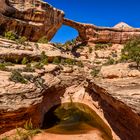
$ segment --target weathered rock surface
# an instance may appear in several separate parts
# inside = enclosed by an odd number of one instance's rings
[[[129,66],[131,64],[127,63],[119,63],[119,64],[107,66],[103,66],[101,69],[100,73],[102,77],[107,79],[122,78],[131,77],[135,77],[139,78],[140,76],[140,71],[133,68],[134,69],[130,69]]]
[[[79,37],[78,37],[82,42],[87,44],[102,43],[107,43],[122,44],[126,42],[130,39],[136,37],[140,37],[140,29],[138,28],[128,28],[128,25],[126,28],[126,24],[122,24],[125,26],[120,26],[120,25],[116,27],[117,26],[110,28],[112,27],[100,27],[90,24],[84,24],[67,19],[64,19],[63,24],[70,26],[76,29],[79,33]]]
[[[102,101],[100,104],[102,107],[100,108],[103,108],[106,118],[110,118],[111,115],[111,119],[109,119],[110,124],[113,129],[121,139],[122,140],[131,140],[135,139],[139,140],[140,134],[138,133],[140,130],[140,119],[139,114],[140,98],[139,78],[127,78],[123,79],[120,78],[116,79],[103,79],[99,80],[99,79],[95,82],[93,86],[94,88],[93,90],[100,95],[103,100]],[[105,106],[106,106],[108,111],[107,115],[105,112],[106,112]]]
[[[74,59],[74,57],[70,54],[61,53],[61,50],[58,49],[52,45],[48,43],[49,44],[39,44],[39,45],[35,43],[31,43],[31,41],[29,45],[26,45],[18,44],[14,41],[10,41],[5,39],[1,39],[0,37],[0,59],[2,59],[6,61],[15,62],[17,58],[20,61],[25,57],[29,59],[30,60],[40,60],[42,52],[46,52],[44,53],[48,56],[48,60],[51,61],[53,61],[53,58],[57,57],[60,58],[69,58]]]
[[[29,40],[36,41],[40,39],[41,37],[46,36],[46,37],[48,40],[52,39],[52,38],[58,29],[61,27],[63,19],[64,14],[63,11],[58,10],[55,8],[54,8],[47,3],[40,1],[34,1],[29,0],[25,2],[23,2],[23,4],[18,1],[14,0],[9,2],[8,0],[1,0],[0,3],[0,34],[4,34],[4,32],[11,31],[12,31],[19,35],[20,36],[26,36]],[[35,5],[33,4],[36,3]]]

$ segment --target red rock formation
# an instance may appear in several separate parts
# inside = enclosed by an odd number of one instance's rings
[[[53,37],[57,30],[61,27],[63,19],[64,14],[63,11],[58,10],[54,8],[48,4],[44,2],[40,1],[34,1],[36,2],[34,6],[33,4],[34,4],[31,0],[21,3],[20,2],[16,0],[10,1],[10,5],[9,2],[6,0],[0,0],[0,34],[4,34],[4,32],[11,31],[15,32],[16,33],[21,36],[26,36],[29,40],[36,41],[40,38],[44,36],[49,40]]]
[[[125,27],[119,25],[119,29],[118,27],[111,27],[113,28],[107,27],[100,27],[90,24],[84,24],[67,19],[64,19],[63,25],[64,24],[70,26],[76,29],[79,33],[79,38],[83,41],[81,42],[88,43],[107,43],[122,44],[129,40],[130,39],[134,37],[140,37],[140,29],[138,28],[127,28],[129,27],[128,25],[126,29]],[[125,23],[124,25],[126,25]]]

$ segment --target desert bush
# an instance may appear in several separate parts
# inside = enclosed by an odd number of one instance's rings
[[[105,44],[103,44],[99,43],[101,44],[96,44],[95,46],[95,50],[98,50],[105,49],[112,46],[112,44],[111,43]]]
[[[46,36],[41,37],[38,41],[38,43],[47,44],[48,42],[48,40]]]
[[[7,136],[1,139],[2,140],[9,140],[9,138]]]
[[[37,69],[42,69],[44,65],[44,64],[40,62],[36,62],[34,66],[33,67]]]
[[[67,49],[65,50],[67,51],[71,51],[72,49],[72,47],[76,46],[76,39],[74,39],[66,41],[63,45],[63,48]]]
[[[54,46],[60,49],[61,48],[63,47],[63,44],[61,43],[55,43]]]
[[[65,59],[65,63],[69,65],[74,65],[75,63],[76,62],[72,59],[69,58]]]
[[[92,47],[89,47],[89,53],[92,53],[93,49]]]
[[[4,63],[0,63],[0,70],[6,70],[6,65]]]
[[[17,43],[25,45],[25,43],[27,40],[28,39],[24,36],[20,36],[17,40]]]
[[[21,64],[25,65],[26,64],[28,63],[28,59],[25,57],[24,56],[21,62]]]
[[[101,61],[96,61],[93,63],[97,64],[101,64]]]
[[[116,64],[115,60],[113,58],[109,58],[105,64],[103,65],[111,65]]]
[[[127,42],[122,50],[122,59],[130,60],[136,63],[137,69],[139,69],[140,61],[140,38],[135,38]]]
[[[42,51],[41,56],[41,61],[40,62],[45,65],[49,64],[48,63],[48,56],[44,53],[46,52]]]
[[[33,128],[33,125],[31,121],[30,122],[31,118],[28,122],[27,120],[24,126],[24,127],[26,130],[27,131],[23,131],[17,128],[16,130],[16,134],[14,138],[14,140],[20,140],[18,139],[23,140],[31,140],[33,136],[34,136],[39,133],[43,132],[43,131],[37,128]]]
[[[16,82],[14,83],[19,83],[26,84],[27,82],[27,80],[21,75],[19,71],[15,70],[13,70],[9,79],[10,80]]]
[[[16,36],[14,32],[10,31],[7,32],[6,31],[4,35],[6,39],[12,40],[16,40]]]
[[[39,49],[39,47],[38,43],[33,44],[35,45],[36,49]]]
[[[0,62],[0,70],[4,71],[8,71],[8,68],[5,66],[14,66],[14,64],[10,62],[8,62],[2,61],[4,62]]]
[[[90,74],[94,77],[95,77],[99,74],[100,70],[100,69],[95,68],[93,69],[92,70]]]
[[[58,57],[54,57],[53,62],[53,64],[59,64],[61,62],[59,58]]]
[[[22,70],[25,72],[35,72],[34,68],[32,67],[30,63],[27,63],[25,68]]]
[[[83,65],[82,61],[78,61],[77,63],[76,61],[76,65],[80,67],[84,67],[84,63]]]
[[[126,55],[122,54],[120,60],[118,61],[123,62],[127,62],[129,59],[128,55]]]

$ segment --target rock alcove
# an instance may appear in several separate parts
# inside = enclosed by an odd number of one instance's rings
[[[51,108],[45,115],[42,128],[47,130],[45,131],[47,132],[57,134],[80,134],[87,133],[92,131],[94,133],[95,131],[99,133],[103,139],[110,140],[112,140],[112,136],[110,128],[106,125],[102,119],[89,107],[87,105],[80,103],[70,102],[62,104],[58,105],[57,105]]]

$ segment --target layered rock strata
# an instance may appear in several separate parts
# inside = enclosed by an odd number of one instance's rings
[[[9,2],[8,0],[1,0],[0,3],[0,34],[3,34],[8,31],[12,31],[16,33],[17,35],[26,37],[30,40],[35,41],[39,40],[41,37],[46,36],[46,37],[49,41],[55,34],[57,30],[61,27],[63,19],[64,14],[63,11],[57,10],[59,9],[54,8],[47,3],[40,1],[29,1],[20,3],[20,1],[18,1],[14,0]]]

